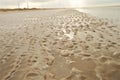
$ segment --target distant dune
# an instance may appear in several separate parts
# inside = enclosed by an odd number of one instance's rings
[[[33,10],[45,10],[58,9],[62,9],[60,8],[20,8],[8,9],[10,8],[4,9],[0,8],[0,12],[4,12],[13,11],[20,11]]]

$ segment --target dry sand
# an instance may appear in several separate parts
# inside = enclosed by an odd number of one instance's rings
[[[60,10],[42,10],[17,12],[5,13],[6,14],[2,13],[0,15],[0,80],[120,80],[120,31],[118,28],[118,26],[114,25],[109,21],[107,19],[103,19],[97,18],[88,14],[77,12],[79,11],[73,10],[62,9]]]

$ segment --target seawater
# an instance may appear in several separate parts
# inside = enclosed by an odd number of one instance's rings
[[[116,23],[115,24],[120,26],[120,7],[96,7],[92,8],[83,8],[75,9],[81,12],[84,12],[90,14],[94,16],[96,16],[100,18],[106,18],[112,21],[114,22],[112,23]]]

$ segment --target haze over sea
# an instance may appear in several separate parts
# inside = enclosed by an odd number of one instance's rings
[[[91,8],[80,8],[76,10],[79,10],[80,12],[84,12],[92,15],[95,16],[102,18],[106,18],[114,22],[115,24],[120,25],[120,7],[95,7]]]

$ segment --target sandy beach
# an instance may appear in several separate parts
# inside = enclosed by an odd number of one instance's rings
[[[10,12],[0,13],[0,80],[120,80],[120,33],[119,26],[114,25],[110,20],[98,18],[88,14],[80,12],[76,10],[70,9],[57,9],[55,10],[34,10],[26,11]]]

